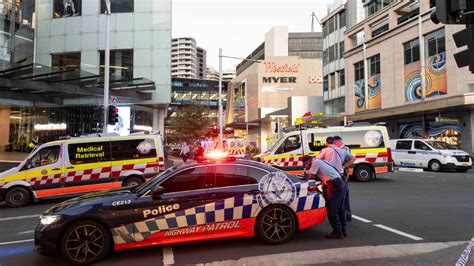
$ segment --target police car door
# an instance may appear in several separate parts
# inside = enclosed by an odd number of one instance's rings
[[[159,230],[159,234],[149,236],[146,240],[162,242],[174,242],[167,238],[172,236],[175,241],[180,238],[193,237],[203,232],[190,229],[193,227],[205,224],[205,220],[204,205],[212,200],[208,191],[210,166],[198,165],[194,167],[185,169],[169,177],[158,185],[163,187],[163,195],[153,198],[150,191],[139,199],[134,207],[138,221],[153,221],[156,226],[154,229]],[[136,241],[143,241],[143,239],[136,239]],[[147,232],[139,232],[143,234]]]

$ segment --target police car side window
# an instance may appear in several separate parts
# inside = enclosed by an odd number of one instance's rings
[[[278,154],[290,152],[296,150],[300,148],[301,146],[300,136],[298,135],[294,135],[286,138],[285,140],[275,152],[275,154]]]
[[[113,161],[128,160],[136,159],[153,158],[157,156],[156,148],[155,143],[152,139],[135,139],[131,140],[127,140],[111,141],[111,157]]]
[[[201,189],[205,188],[206,178],[209,172],[209,167],[198,167],[189,169],[179,173],[171,177],[159,185],[164,188],[164,193],[170,193],[183,191],[187,191]]]
[[[426,144],[421,141],[415,141],[415,146],[414,144],[415,149],[422,150],[428,150],[428,151],[432,149],[426,145]]]
[[[261,178],[267,174],[267,173],[261,170],[250,167],[243,166],[239,165],[218,165],[214,167],[215,177],[215,187],[223,187],[244,185],[257,184]]]
[[[411,150],[412,142],[413,141],[397,141],[396,145],[396,149],[399,150]]]
[[[75,165],[102,162],[106,161],[110,161],[110,142],[106,141],[96,142],[74,143],[69,143],[68,148],[69,160],[71,164]]]
[[[31,159],[31,167],[29,168],[33,168],[48,165],[53,164],[57,162],[59,158],[59,154],[60,146],[58,145],[54,145],[56,146],[45,147],[38,151]]]

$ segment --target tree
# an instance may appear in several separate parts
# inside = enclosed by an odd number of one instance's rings
[[[190,142],[195,140],[198,138],[207,134],[212,124],[211,119],[207,115],[209,108],[204,106],[198,105],[189,105],[181,108],[181,111],[177,112],[177,116],[172,118],[170,125],[172,133],[168,134],[168,143],[174,143],[184,141]]]

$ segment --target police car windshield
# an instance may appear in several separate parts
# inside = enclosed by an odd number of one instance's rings
[[[150,179],[146,182],[140,185],[133,187],[132,186],[131,192],[136,193],[137,193],[141,192],[144,188],[148,187],[148,185],[152,183],[156,180],[163,176],[167,175],[177,169],[177,165],[173,167],[168,169],[163,172],[160,173],[154,177]]]
[[[457,148],[445,142],[441,141],[426,141],[429,145],[436,149],[445,150],[456,150]]]

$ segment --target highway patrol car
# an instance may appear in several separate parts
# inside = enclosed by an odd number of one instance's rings
[[[35,232],[35,250],[41,254],[61,254],[67,261],[79,264],[88,264],[93,263],[105,257],[111,249],[118,250],[158,245],[215,239],[258,236],[267,243],[280,244],[290,240],[297,229],[303,229],[323,222],[326,214],[325,202],[318,187],[319,182],[300,179],[275,168],[254,161],[232,161],[234,162],[203,163],[171,168],[143,184],[139,186],[92,193],[59,204],[46,211],[41,217]]]

